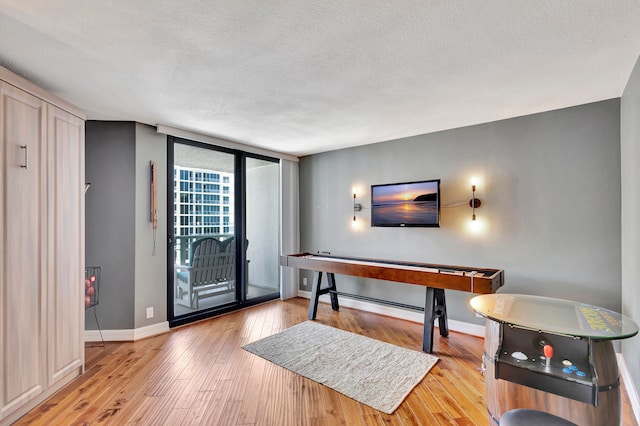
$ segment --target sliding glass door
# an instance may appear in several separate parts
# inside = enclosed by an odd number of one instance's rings
[[[274,162],[255,158],[246,158],[246,232],[248,244],[247,249],[248,264],[247,273],[247,299],[256,299],[279,291],[279,195],[279,164]]]
[[[279,297],[279,268],[278,263],[279,243],[279,165],[276,160],[254,157],[242,152],[213,147],[206,144],[169,137],[168,150],[170,187],[172,192],[168,199],[174,202],[169,208],[168,317],[171,326],[179,325]]]

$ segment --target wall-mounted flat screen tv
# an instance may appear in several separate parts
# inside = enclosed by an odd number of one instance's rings
[[[433,180],[377,185],[371,185],[371,226],[376,227],[439,227],[440,217],[440,179]]]

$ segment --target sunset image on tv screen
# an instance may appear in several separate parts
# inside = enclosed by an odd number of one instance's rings
[[[372,186],[372,226],[439,226],[439,180],[430,181]]]

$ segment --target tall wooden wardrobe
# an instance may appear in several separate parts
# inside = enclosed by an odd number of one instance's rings
[[[84,112],[5,69],[0,67],[0,424],[9,424],[83,372],[84,359]]]

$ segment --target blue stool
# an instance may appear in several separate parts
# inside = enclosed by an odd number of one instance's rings
[[[528,409],[514,409],[505,413],[500,420],[500,426],[569,426],[577,426],[576,424],[557,416],[544,412]]]

